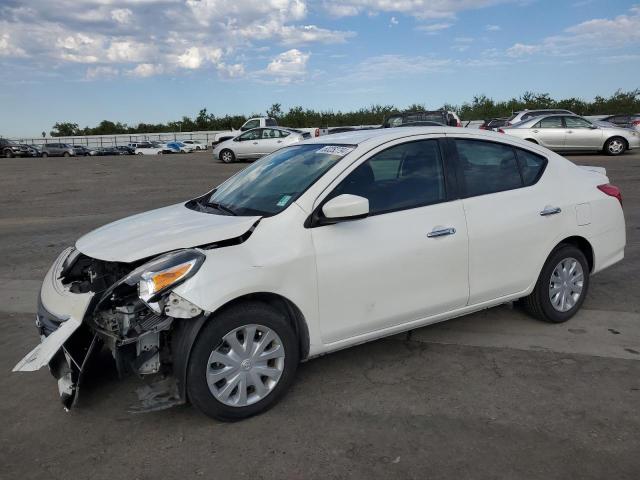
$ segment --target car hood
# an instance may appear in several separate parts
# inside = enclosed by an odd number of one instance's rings
[[[103,226],[81,237],[76,243],[76,248],[87,256],[106,261],[131,262],[176,249],[194,247],[230,239],[240,236],[248,231],[261,217],[233,216],[218,215],[191,210],[182,203],[131,216]]]

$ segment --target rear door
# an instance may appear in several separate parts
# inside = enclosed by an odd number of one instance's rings
[[[564,147],[566,134],[564,125],[561,116],[552,116],[543,118],[532,127],[532,133],[534,134],[534,138],[542,145],[548,148],[555,149],[561,149]]]
[[[565,144],[566,149],[587,150],[602,149],[604,141],[602,130],[598,128],[594,128],[594,125],[582,118],[574,116],[565,116],[563,119],[566,127]]]
[[[571,214],[561,210],[555,214],[541,215],[543,211],[552,212],[559,204],[557,189],[551,188],[551,183],[540,180],[548,161],[538,154],[506,144],[467,137],[453,139],[457,153],[457,175],[465,212],[469,238],[469,274],[470,292],[469,305],[479,304],[523,291],[537,279],[539,266],[554,239],[563,216]]]

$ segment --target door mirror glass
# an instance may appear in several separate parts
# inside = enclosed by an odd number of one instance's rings
[[[334,221],[349,220],[366,217],[369,213],[369,203],[368,199],[360,196],[349,194],[342,194],[328,201],[322,208],[322,212],[326,218]]]

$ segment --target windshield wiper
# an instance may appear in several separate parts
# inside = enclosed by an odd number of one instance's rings
[[[234,210],[227,206],[223,205],[219,203],[211,202],[207,202],[206,205],[212,207],[229,214],[233,216],[237,216],[237,214]]]

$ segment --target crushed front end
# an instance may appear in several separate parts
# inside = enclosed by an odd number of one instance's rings
[[[178,250],[154,258],[131,263],[111,262],[91,258],[70,247],[58,257],[45,277],[40,294],[36,323],[42,342],[14,367],[14,371],[33,371],[47,365],[58,382],[59,393],[64,406],[69,409],[77,402],[79,387],[91,356],[104,347],[108,348],[114,359],[119,376],[130,374],[147,375],[162,373],[166,380],[171,377],[175,354],[172,350],[174,323],[179,319],[192,319],[206,315],[201,309],[174,293],[172,289],[192,277],[204,261],[206,255],[197,249]],[[173,404],[183,401],[177,388],[172,388]]]

